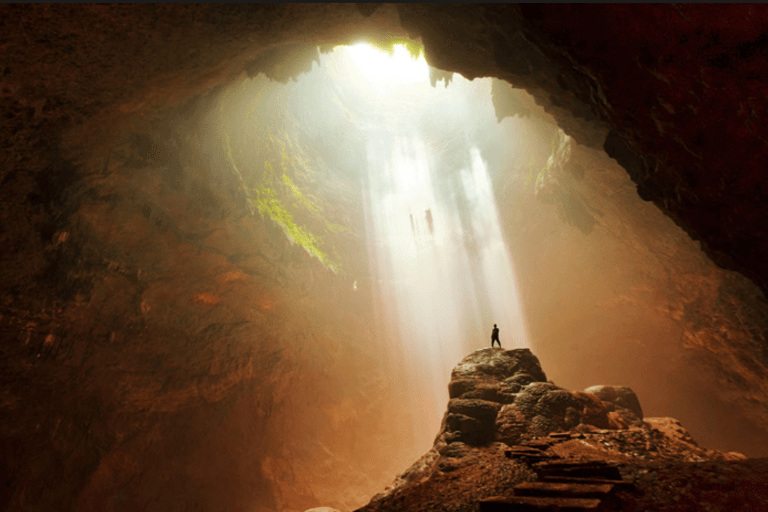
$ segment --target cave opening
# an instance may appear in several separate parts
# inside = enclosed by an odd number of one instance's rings
[[[199,310],[186,313],[204,342],[226,346],[236,364],[255,347],[259,366],[272,377],[256,403],[248,401],[227,421],[255,423],[269,446],[244,439],[245,453],[260,453],[259,473],[276,502],[360,504],[371,496],[364,490],[382,486],[429,448],[445,407],[450,369],[465,353],[487,345],[490,324],[500,323],[505,347],[531,345],[554,381],[577,390],[599,383],[625,383],[637,391],[647,415],[678,417],[706,445],[744,450],[759,432],[743,416],[731,414],[715,383],[700,376],[710,362],[694,359],[688,349],[701,334],[696,329],[711,309],[711,286],[726,295],[741,283],[716,269],[692,240],[651,204],[641,201],[627,173],[601,150],[575,143],[527,93],[497,79],[466,80],[432,68],[407,75],[393,96],[381,75],[352,80],[342,53],[315,47],[289,50],[306,56],[297,65],[276,59],[276,82],[256,72],[195,101],[170,122],[178,129],[147,135],[150,142],[186,159],[177,168],[149,155],[149,165],[160,165],[159,188],[142,183],[142,192],[154,206],[141,214],[161,230],[174,221],[200,232],[190,240],[198,254],[176,277],[186,282],[174,296],[162,284],[142,293],[141,312],[165,326],[170,305],[184,304],[188,292]],[[407,49],[394,47],[410,66],[416,62]],[[300,480],[312,495],[292,497]],[[191,198],[196,217],[177,209]],[[200,455],[230,444],[221,438]],[[115,243],[131,245],[130,238],[115,232]],[[326,483],[324,474],[352,484]],[[176,375],[165,378],[172,390]]]
[[[469,80],[428,66],[417,43],[393,44],[383,50],[364,44],[321,48],[295,80],[279,86],[260,74],[230,89],[220,108],[219,124],[242,113],[243,123],[280,118],[280,133],[248,131],[247,125],[219,135],[226,143],[229,163],[240,176],[252,210],[275,221],[294,242],[332,271],[370,305],[371,341],[387,349],[382,355],[388,374],[402,377],[413,445],[428,448],[448,399],[444,392],[453,366],[463,354],[485,345],[489,325],[499,323],[508,348],[533,346],[556,381],[584,389],[596,381],[628,383],[640,393],[649,415],[681,417],[698,438],[711,445],[746,450],[733,432],[757,433],[750,422],[727,413],[733,407],[720,398],[713,382],[701,378],[701,362],[692,362],[687,339],[696,338],[677,312],[688,285],[679,281],[679,274],[713,275],[714,271],[693,241],[648,203],[641,202],[623,170],[602,151],[576,143],[528,93],[492,77]],[[270,145],[279,158],[247,152]],[[596,189],[613,186],[608,198]],[[532,318],[534,335],[528,333],[527,316]],[[512,262],[521,259],[522,277]]]
[[[76,510],[302,510],[322,503],[350,510],[365,502],[422,453],[430,428],[412,417],[432,418],[427,386],[415,398],[403,368],[427,376],[418,363],[439,364],[434,354],[392,353],[386,340],[412,338],[421,350],[425,331],[448,331],[459,321],[445,313],[456,291],[436,284],[464,282],[457,272],[424,288],[441,299],[411,296],[407,306],[444,321],[436,328],[408,318],[404,337],[393,298],[406,278],[426,273],[406,257],[431,253],[422,263],[434,270],[438,237],[462,227],[459,252],[487,254],[496,275],[514,273],[529,342],[553,382],[574,390],[597,384],[626,384],[637,392],[646,414],[679,418],[702,445],[759,456],[768,454],[764,295],[748,278],[714,265],[710,257],[753,278],[760,278],[762,201],[749,199],[760,173],[722,180],[729,172],[760,162],[762,143],[750,134],[761,109],[739,103],[763,86],[739,82],[762,67],[760,52],[741,52],[745,65],[733,73],[724,68],[729,51],[757,36],[758,29],[728,31],[730,43],[715,42],[697,25],[718,18],[692,7],[602,8],[385,5],[285,6],[84,6],[80,12],[53,6],[7,6],[1,97],[8,121],[0,131],[10,156],[3,177],[3,396],[1,507]],[[356,102],[330,101],[325,117],[300,105],[327,88],[296,96],[292,117],[284,117],[286,88],[271,87],[260,71],[283,83],[295,74],[280,54],[330,57],[322,43],[350,40],[364,34],[422,34],[432,66],[427,76],[437,95],[469,90],[449,69],[468,77],[496,77],[477,98],[470,91],[450,114],[469,108],[492,110],[499,136],[480,123],[453,120],[430,123],[448,133],[427,140],[406,136],[358,137],[368,126],[336,139],[326,135],[370,116]],[[417,178],[436,199],[388,210],[381,190]],[[468,190],[491,190],[499,220],[473,225]],[[514,267],[467,236],[498,224]],[[487,347],[488,326],[499,319],[468,308],[480,326],[461,338]],[[534,155],[515,151],[516,127],[527,125],[539,143]],[[263,94],[257,116],[270,121],[257,131],[245,129],[252,93]],[[443,181],[425,171],[428,154],[459,165],[438,165]],[[670,31],[623,30],[632,24],[671,23]],[[404,176],[385,172],[394,162],[420,170]],[[502,341],[508,348],[521,321],[502,328]],[[733,218],[716,214],[732,205],[722,198],[740,198]],[[472,282],[493,286],[478,263]],[[742,221],[737,230],[744,247],[722,235]],[[241,129],[219,123],[228,108]],[[724,140],[728,162],[710,150]],[[473,131],[474,145],[450,137]],[[705,74],[687,90],[691,69]],[[706,244],[693,241],[665,213]],[[287,87],[304,87],[310,72]],[[379,284],[376,267],[390,269]],[[456,155],[437,151],[442,140]]]
[[[402,376],[407,405],[404,409],[421,452],[428,450],[445,409],[451,369],[465,354],[487,345],[492,324],[499,324],[505,348],[531,347],[515,273],[501,224],[494,187],[505,170],[523,168],[530,187],[553,151],[551,140],[558,134],[555,125],[521,116],[498,118],[491,91],[530,115],[533,99],[492,78],[470,80],[429,67],[418,42],[393,38],[378,48],[366,42],[323,49],[302,73],[282,85],[261,75],[244,79],[223,94],[214,120],[218,141],[226,147],[227,163],[237,176],[253,214],[278,224],[287,238],[352,288],[371,308],[374,337],[366,342],[385,347],[389,373]]]

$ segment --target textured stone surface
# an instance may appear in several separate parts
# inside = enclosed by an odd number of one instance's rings
[[[642,412],[637,398],[630,388],[619,386],[596,386],[583,392],[565,390],[548,381],[537,359],[528,349],[506,350],[489,348],[476,351],[461,361],[453,371],[449,389],[453,398],[449,401],[444,424],[445,439],[449,442],[462,441],[471,445],[483,445],[495,440],[512,445],[532,437],[546,435],[553,432],[569,431],[583,425],[601,429],[614,429],[642,425]],[[486,399],[465,398],[476,393],[481,384]],[[602,401],[616,403],[613,408]],[[592,389],[600,392],[601,396],[591,393]]]
[[[597,498],[614,488],[612,480],[621,480],[625,473],[634,476],[628,483],[652,469],[687,461],[695,466],[707,462],[716,462],[722,466],[747,459],[742,454],[720,452],[700,447],[678,420],[670,418],[649,418],[648,422],[640,421],[630,409],[616,406],[613,410],[595,394],[562,389],[551,382],[535,381],[523,386],[512,404],[500,406],[483,400],[454,398],[449,401],[441,430],[430,450],[360,511],[371,512],[450,510],[469,512],[484,504],[523,504],[521,495],[540,496],[557,489],[565,497]],[[469,389],[473,377],[487,385],[514,377],[509,372],[544,375],[537,359],[528,349],[509,350],[485,348],[469,355],[454,368],[451,388]],[[621,396],[626,404],[637,398],[630,389],[622,386],[594,386],[595,390],[616,400]],[[542,475],[599,478],[601,482],[558,483],[532,482]],[[694,481],[686,490],[700,506],[707,507],[706,484],[699,489]],[[623,501],[606,503],[607,510],[629,509],[639,493],[630,493]],[[764,499],[766,488],[749,503],[736,509],[746,511],[751,504]],[[673,493],[667,493],[665,503],[674,508]],[[487,420],[496,417],[495,427],[488,425]],[[653,494],[653,484],[643,489]],[[559,505],[554,500],[546,506]],[[535,500],[524,503],[534,506]]]
[[[452,397],[461,397],[464,391],[461,386],[467,385],[467,391],[483,384],[495,385],[515,393],[521,385],[533,382],[546,382],[546,376],[541,368],[538,360],[529,349],[508,350],[498,349],[482,349],[474,352],[459,362],[452,372],[449,389],[457,389],[452,393]]]
[[[598,386],[594,386],[584,389],[585,393],[592,393],[603,401],[611,403],[622,408],[627,409],[639,419],[643,419],[643,415],[642,408],[636,394],[628,387],[624,386],[611,386],[602,385]]]
[[[348,509],[361,504],[412,460],[407,452],[387,470],[397,445],[408,440],[406,420],[396,414],[399,398],[388,384],[375,349],[351,341],[371,338],[369,321],[348,281],[338,279],[286,239],[279,228],[250,215],[235,174],[221,173],[222,148],[207,147],[201,135],[222,85],[236,79],[266,45],[291,38],[287,20],[299,21],[304,15],[279,6],[212,10],[147,6],[88,6],[69,10],[55,6],[4,6],[2,10],[1,104],[9,123],[0,123],[2,145],[1,290],[2,366],[0,508],[11,510],[182,510],[196,507],[208,510],[297,510],[324,503]],[[381,452],[357,460],[376,431],[382,432]],[[371,409],[372,395],[392,405],[387,421],[380,415],[387,406]],[[363,20],[352,5],[332,15]]]
[[[118,5],[0,5],[0,152],[0,296],[2,345],[0,508],[36,510],[182,510],[196,504],[207,510],[302,509],[317,503],[361,504],[360,489],[373,489],[369,475],[391,476],[375,464],[392,456],[391,444],[407,436],[408,427],[381,429],[379,418],[396,418],[397,407],[370,409],[391,386],[381,374],[380,353],[356,351],[371,334],[350,283],[331,279],[271,226],[248,217],[233,173],[209,174],[211,149],[201,150],[188,130],[174,131],[174,122],[196,124],[195,111],[213,109],[218,92],[244,73],[262,71],[282,80],[296,70],[264,65],[268,48],[301,42],[332,43],[350,41],[360,32],[403,35],[400,25],[423,39],[430,63],[469,77],[494,75],[527,89],[576,143],[604,148],[626,168],[643,198],[651,200],[696,238],[710,257],[766,286],[765,131],[766,11],[759,6],[607,6],[526,5],[471,6],[388,5],[370,11],[351,5]],[[669,375],[706,376],[692,385],[706,412],[711,392],[735,407],[734,421],[767,424],[764,295],[741,275],[721,272],[698,258],[640,207],[634,189],[601,163],[581,173],[553,175],[551,195],[558,214],[531,216],[532,232],[557,233],[538,246],[522,274],[542,278],[524,286],[537,339],[578,361],[580,374],[604,361],[647,352],[643,363],[670,363]],[[585,309],[568,309],[580,322],[562,324],[534,316],[553,300],[552,289],[580,290],[568,275],[590,275],[580,262],[594,259],[601,278],[629,260],[624,252],[564,259],[560,222],[579,228],[569,247],[600,246],[584,235],[588,227],[611,229],[622,246],[658,267],[630,267],[638,277],[623,288],[581,298]],[[619,321],[578,338],[606,341],[594,352],[560,344],[610,309],[619,318],[643,317],[677,322],[657,344],[630,351],[659,333],[633,338]],[[511,404],[524,385],[547,378],[531,374],[498,386],[482,382],[454,396]],[[559,260],[565,265],[549,280],[534,271],[541,260]],[[369,453],[357,450],[373,431],[382,434]],[[352,467],[322,481],[313,476]],[[681,346],[668,358],[668,339]]]

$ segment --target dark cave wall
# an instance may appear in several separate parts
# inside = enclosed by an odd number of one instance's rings
[[[609,122],[614,130],[604,149],[626,168],[638,188],[639,197],[653,202],[697,240],[701,240],[708,255],[719,265],[744,273],[765,290],[768,272],[763,264],[768,248],[760,226],[766,225],[766,211],[761,202],[765,184],[762,162],[768,157],[768,144],[764,136],[766,37],[768,12],[763,6],[671,6],[567,6],[525,5],[520,8],[530,27],[544,36],[535,39],[546,54],[563,54],[587,80],[563,79],[583,101],[589,101],[599,117]]]
[[[196,133],[207,128],[199,116],[208,112],[211,99],[203,97],[171,114],[173,127],[162,121],[142,123],[116,141],[108,158],[63,191],[62,202],[75,202],[71,214],[53,234],[49,265],[35,283],[44,289],[47,307],[34,317],[9,300],[4,313],[4,406],[7,417],[2,438],[6,453],[4,507],[43,511],[59,507],[82,510],[188,509],[301,509],[324,502],[350,508],[362,503],[406,463],[393,461],[386,447],[404,448],[398,440],[402,429],[377,348],[357,343],[370,337],[369,319],[359,305],[366,299],[351,292],[351,280],[335,276],[286,240],[281,230],[271,222],[251,215],[234,174],[220,172],[226,166],[222,149]],[[378,407],[370,409],[371,395],[379,397]]]
[[[763,232],[766,214],[760,199],[764,185],[762,166],[768,156],[762,113],[765,107],[765,35],[768,24],[768,12],[763,6],[630,6],[525,4],[497,6],[479,6],[469,14],[464,6],[455,5],[435,11],[428,5],[401,6],[402,26],[422,35],[430,63],[471,77],[493,75],[530,91],[566,132],[587,147],[604,147],[629,172],[642,198],[653,202],[696,240],[701,240],[706,254],[721,266],[744,273],[765,290],[768,272],[762,263],[768,250]]]
[[[627,384],[640,396],[646,416],[672,416],[687,426],[701,446],[742,452],[751,456],[764,456],[768,448],[767,409],[753,399],[767,391],[766,367],[761,355],[765,342],[767,310],[759,288],[741,275],[718,268],[682,230],[652,204],[637,197],[634,185],[624,170],[604,153],[567,141],[558,145],[549,165],[532,173],[524,165],[494,173],[497,198],[516,271],[534,352],[547,365],[549,378],[573,389],[584,389],[596,382]],[[520,127],[505,121],[510,136]]]
[[[187,510],[302,509],[325,503],[349,509],[361,504],[407,464],[407,425],[394,406],[378,348],[354,343],[371,337],[368,318],[361,312],[361,293],[353,294],[350,279],[337,278],[288,241],[271,221],[252,216],[219,147],[204,147],[206,133],[201,118],[219,99],[217,85],[239,75],[260,47],[257,40],[238,39],[236,26],[263,27],[259,35],[274,43],[288,36],[283,7],[236,9],[163,11],[163,6],[62,8],[3,6],[17,30],[6,30],[3,91],[5,106],[3,189],[3,418],[2,508],[32,510]],[[314,15],[300,10],[289,20]]]
[[[369,337],[365,316],[355,312],[360,298],[284,238],[278,228],[245,214],[232,182],[212,180],[208,156],[178,133],[195,133],[168,121],[190,112],[192,99],[241,77],[269,44],[345,42],[358,33],[403,33],[398,24],[422,38],[431,64],[472,77],[493,75],[530,90],[566,131],[588,146],[599,147],[610,126],[613,130],[606,149],[624,165],[641,192],[704,244],[711,257],[765,285],[765,211],[760,202],[766,153],[762,133],[765,9],[758,6],[633,6],[382,6],[366,18],[353,5],[187,5],[7,5],[0,6],[0,85],[2,165],[0,169],[0,318],[2,373],[0,440],[5,457],[0,502],[6,509],[51,510],[297,509],[325,503],[348,507],[365,499],[358,489],[379,488],[370,475],[383,479],[401,469],[378,466],[403,436],[394,408],[369,409],[372,397],[390,388],[377,372],[380,353],[348,341]],[[760,410],[766,401],[760,387],[748,381],[735,388]],[[357,434],[336,444],[339,460],[318,455],[340,430]],[[320,466],[335,478],[320,482],[309,472]],[[359,450],[363,430],[377,435]],[[366,392],[349,397],[348,390],[362,386]],[[740,355],[756,350],[746,342]]]

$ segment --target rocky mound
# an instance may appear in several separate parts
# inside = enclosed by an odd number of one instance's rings
[[[610,386],[595,386],[583,392],[565,390],[548,381],[536,357],[528,349],[508,350],[487,348],[477,351],[467,357],[454,369],[449,387],[450,399],[437,444],[461,442],[478,447],[496,440],[511,445],[530,438],[556,432],[572,431],[585,432],[601,429],[623,429],[642,426],[642,410],[635,394],[628,387]]]
[[[571,476],[608,478],[631,486],[655,481],[649,474],[676,464],[679,471],[686,471],[686,465],[704,462],[719,464],[746,464],[743,454],[723,453],[699,447],[678,421],[671,418],[644,418],[640,402],[632,389],[622,386],[594,386],[582,391],[568,391],[547,380],[538,360],[528,349],[509,350],[486,348],[470,354],[455,367],[449,387],[450,400],[433,448],[360,511],[429,510],[477,510],[478,503],[496,503],[507,499],[528,482],[550,478],[552,474],[573,471]],[[639,500],[636,491],[624,491],[624,502],[615,496],[601,506],[625,507],[627,500]],[[688,500],[696,502],[696,492]],[[538,484],[553,487],[552,482]]]

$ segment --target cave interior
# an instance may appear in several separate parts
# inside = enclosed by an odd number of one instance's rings
[[[765,122],[768,10],[759,5],[432,5],[392,4],[120,5],[1,5],[0,101],[3,105],[0,232],[2,349],[0,507],[6,510],[302,510],[323,505],[349,510],[362,506],[431,446],[446,407],[451,369],[468,353],[487,346],[492,323],[499,324],[504,348],[531,348],[554,383],[573,390],[604,383],[631,386],[648,417],[675,417],[705,447],[757,457],[768,456],[767,211],[763,202],[768,151]]]

